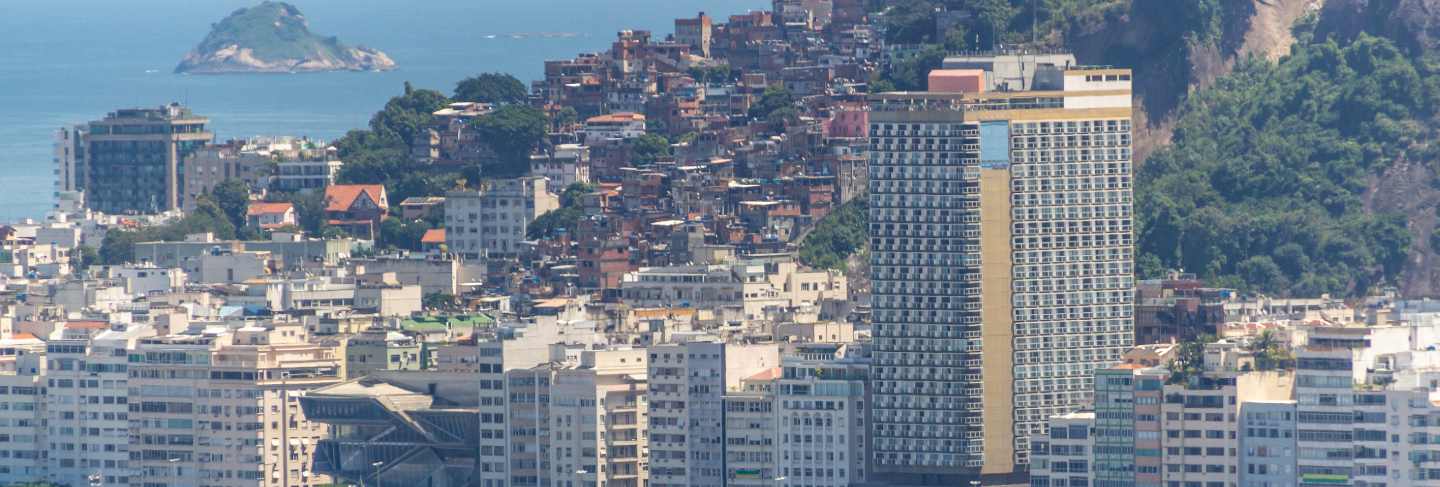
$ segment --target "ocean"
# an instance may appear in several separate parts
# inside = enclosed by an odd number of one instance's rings
[[[53,202],[53,134],[57,128],[98,119],[117,108],[148,107],[179,101],[209,119],[218,140],[264,135],[291,135],[334,140],[352,128],[362,128],[388,98],[402,92],[404,82],[450,94],[459,79],[482,72],[509,72],[527,83],[543,75],[543,61],[606,50],[619,29],[650,29],[658,39],[673,31],[673,19],[704,11],[717,18],[770,6],[766,0],[343,0],[289,0],[306,15],[313,33],[336,36],[346,44],[370,46],[388,53],[398,64],[398,70],[380,73],[177,75],[171,72],[180,59],[205,36],[211,25],[233,11],[259,1],[215,0],[0,0],[0,171],[0,222],[41,217]]]

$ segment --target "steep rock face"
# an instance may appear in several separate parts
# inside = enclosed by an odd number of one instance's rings
[[[1319,31],[1324,34],[1335,35],[1342,38],[1350,38],[1364,32],[1389,38],[1413,55],[1433,52],[1440,48],[1440,0],[1329,0],[1322,13]]]
[[[1174,111],[1191,91],[1205,88],[1217,78],[1230,72],[1236,59],[1254,54],[1273,60],[1286,53],[1294,40],[1289,29],[1298,19],[1321,8],[1326,0],[1249,0],[1221,1],[1216,36],[1197,41],[1197,33],[1186,33],[1182,19],[1169,2],[1147,1],[1116,2],[1117,7],[1106,11],[1103,19],[1076,24],[1076,29],[1066,33],[1067,47],[1083,62],[1136,67],[1135,96],[1136,107],[1135,160],[1140,163],[1154,151],[1169,144],[1174,123]],[[1367,0],[1345,0],[1359,3]]]
[[[298,9],[286,3],[266,1],[254,7],[237,10],[215,25],[205,39],[180,62],[174,72],[203,74],[267,72],[371,71],[393,69],[396,65],[384,52],[361,46],[352,47],[341,43],[336,38],[318,36],[308,31],[308,23]]]

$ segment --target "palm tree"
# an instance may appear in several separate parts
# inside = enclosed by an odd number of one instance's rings
[[[1267,329],[1250,342],[1248,349],[1254,355],[1257,369],[1262,370],[1271,370],[1285,366],[1289,360],[1289,354],[1284,345],[1273,330]]]

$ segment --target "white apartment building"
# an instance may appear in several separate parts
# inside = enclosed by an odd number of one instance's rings
[[[619,112],[591,117],[585,121],[585,126],[581,133],[583,140],[592,145],[598,141],[631,139],[646,134],[646,118],[644,114],[631,112]]]
[[[1049,417],[1067,412],[1090,398],[1094,371],[1116,363],[1133,342],[1133,258],[1130,70],[1033,64],[1027,57],[1021,70],[1028,92],[890,93],[870,95],[870,224],[873,278],[874,367],[873,450],[876,470],[899,483],[954,484],[978,479],[1008,482],[1021,481],[1028,458],[1028,436],[1042,432]]]
[[[186,273],[178,268],[163,268],[146,265],[133,265],[135,266],[114,267],[110,268],[110,275],[124,284],[125,293],[144,296],[152,293],[169,292],[176,289],[182,289],[186,281]]]
[[[80,164],[84,157],[85,138],[84,134],[88,129],[88,125],[81,124],[70,127],[62,127],[55,133],[53,162],[56,166],[54,172],[56,176],[55,192],[73,192],[81,189],[80,176],[78,172]]]
[[[1277,487],[1298,485],[1295,469],[1296,441],[1296,403],[1292,400],[1257,401],[1246,401],[1240,405],[1239,444],[1239,466],[1238,485],[1242,487]]]
[[[1394,448],[1385,444],[1393,430],[1400,425],[1388,423],[1392,412],[1387,409],[1387,392],[1357,390],[1356,385],[1365,379],[1355,377],[1357,350],[1348,348],[1306,348],[1298,350],[1295,381],[1296,421],[1296,477],[1300,486],[1337,485],[1361,485],[1357,481],[1371,477],[1383,483],[1389,473],[1387,466],[1394,468],[1401,466],[1390,463],[1388,456],[1377,458],[1378,450]],[[1361,446],[1363,442],[1374,442],[1370,445]]]
[[[340,366],[335,348],[308,343],[305,328],[297,323],[254,326],[200,335],[173,335],[141,339],[131,354],[130,387],[139,403],[130,417],[133,462],[140,474],[130,479],[131,487],[167,485],[254,486],[272,487],[326,485],[331,479],[311,471],[313,453],[327,429],[305,420],[297,401],[303,391],[338,383]]]
[[[590,183],[590,154],[589,147],[578,144],[557,144],[550,154],[546,154],[531,156],[531,175],[544,177],[549,180],[549,187],[558,194],[574,183]]]
[[[868,408],[869,396],[868,390],[869,361],[861,347],[832,344],[805,344],[783,358],[782,373],[776,384],[776,403],[778,407],[778,440],[779,485],[797,487],[842,487],[865,484],[870,477]]]
[[[509,435],[509,445],[506,462],[511,487],[530,487],[551,485],[550,480],[554,473],[550,467],[550,387],[554,372],[552,363],[528,368],[507,370],[505,376],[508,394],[506,424]]]
[[[528,226],[535,218],[559,207],[559,197],[551,192],[552,186],[544,177],[531,176],[518,178],[488,181],[477,191],[454,191],[447,193],[445,203],[446,243],[451,252],[468,259],[513,256],[523,251]]]
[[[1076,411],[1052,417],[1048,425],[1048,434],[1038,437],[1030,443],[1035,449],[1035,457],[1031,465],[1031,486],[1036,487],[1063,487],[1096,485],[1095,480],[1094,441],[1092,437],[1096,416],[1095,411]],[[1136,482],[1128,485],[1141,485]]]
[[[723,398],[725,405],[725,485],[764,487],[777,486],[778,470],[778,440],[779,428],[774,385],[780,369],[768,369],[742,380],[741,391],[727,393]]]
[[[139,325],[124,331],[112,331],[104,322],[70,322],[47,341],[44,381],[45,451],[46,479],[59,484],[87,485],[92,477],[108,485],[122,485],[139,481],[144,477],[139,462],[132,459],[130,429],[132,397],[129,382],[129,351],[139,339],[153,334],[153,330]]]
[[[581,350],[578,362],[556,368],[550,384],[549,421],[549,460],[553,485],[607,485],[611,487],[639,487],[647,485],[648,468],[647,439],[646,350],[641,349]]]
[[[45,362],[43,345],[37,349],[33,347],[16,347],[0,343],[6,358],[13,361],[8,369],[0,372],[0,437],[5,440],[0,442],[0,485],[7,485],[45,478],[46,465],[44,436],[45,412],[45,400],[43,379]]]
[[[724,460],[725,443],[724,398],[726,391],[740,388],[740,380],[779,365],[778,347],[773,344],[728,344],[715,341],[691,341],[684,343],[653,346],[649,351],[650,430],[649,434],[650,466],[650,485],[655,487],[720,486],[725,483]]]
[[[849,299],[847,281],[839,272],[821,269],[804,269],[794,262],[743,262],[734,264],[692,265],[642,268],[622,275],[621,294],[626,303],[638,308],[675,306],[717,310],[727,318],[748,320],[771,319],[785,311],[804,306],[819,306],[823,303]]]

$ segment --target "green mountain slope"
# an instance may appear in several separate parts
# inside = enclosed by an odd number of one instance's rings
[[[1382,284],[1398,284],[1405,270],[1413,239],[1406,214],[1377,211],[1364,204],[1374,178],[1401,157],[1420,157],[1427,149],[1421,140],[1432,132],[1429,124],[1437,105],[1437,85],[1425,69],[1387,40],[1362,34],[1352,41],[1303,41],[1277,63],[1250,59],[1206,89],[1191,95],[1182,106],[1172,145],[1154,154],[1138,169],[1136,204],[1141,272],[1153,274],[1162,267],[1181,267],[1222,284],[1280,294],[1313,295],[1325,292],[1358,296]]]

